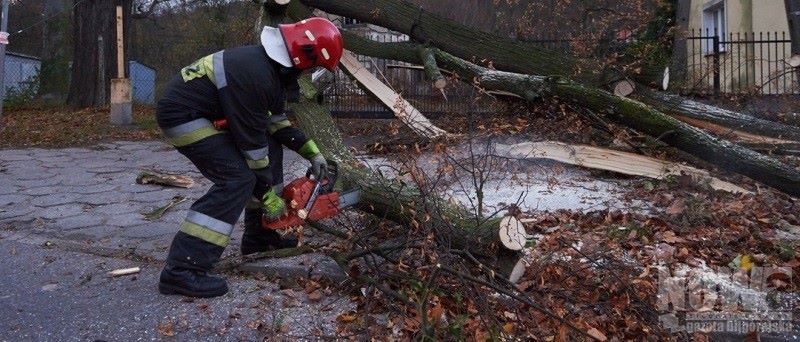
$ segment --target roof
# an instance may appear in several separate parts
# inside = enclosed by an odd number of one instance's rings
[[[40,58],[33,56],[18,53],[10,52],[6,52],[6,55],[9,55],[17,57],[35,60],[40,61]]]

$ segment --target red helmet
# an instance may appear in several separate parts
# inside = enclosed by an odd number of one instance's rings
[[[343,53],[343,39],[337,27],[327,19],[315,17],[292,24],[281,24],[278,29],[265,27],[261,36],[261,40],[270,58],[287,67],[293,67],[303,70],[320,66],[332,71],[336,68]]]

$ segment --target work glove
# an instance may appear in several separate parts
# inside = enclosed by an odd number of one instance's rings
[[[262,205],[264,209],[264,215],[268,222],[275,221],[285,214],[286,210],[286,206],[285,201],[281,197],[277,195],[273,189],[268,190],[262,198]]]
[[[326,159],[320,153],[310,159],[311,165],[311,172],[315,179],[315,180],[320,181],[328,177],[328,167]]]

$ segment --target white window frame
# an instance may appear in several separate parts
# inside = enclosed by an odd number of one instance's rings
[[[724,0],[714,0],[706,3],[703,7],[702,20],[703,18],[703,28],[700,36],[714,37],[715,31],[719,39],[719,51],[723,53],[726,49],[726,45],[722,42],[726,41],[727,33],[727,10]],[[714,53],[713,40],[709,39],[704,39],[702,44],[704,54],[708,55]]]

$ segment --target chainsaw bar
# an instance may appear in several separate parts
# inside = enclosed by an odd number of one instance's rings
[[[339,209],[350,207],[360,202],[361,196],[361,190],[357,188],[342,192],[339,195]]]

